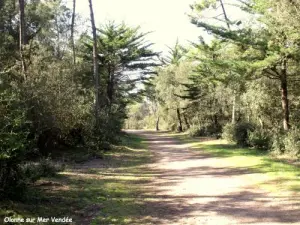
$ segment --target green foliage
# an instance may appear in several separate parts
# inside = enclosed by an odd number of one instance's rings
[[[250,131],[248,134],[248,142],[249,146],[253,147],[257,149],[262,149],[266,150],[270,148],[271,141],[271,137],[270,133],[264,130],[260,129],[255,129],[254,131]]]
[[[283,140],[284,142],[284,134],[280,133],[281,132],[277,132],[273,134],[272,141],[271,151],[277,155],[281,155],[285,150],[285,146]]]
[[[23,190],[26,183],[24,179],[20,165],[30,145],[30,141],[26,140],[29,132],[29,125],[26,119],[26,111],[24,111],[24,103],[20,99],[20,93],[12,87],[8,89],[4,89],[3,83],[0,87],[0,101],[1,103],[0,108],[0,112],[2,116],[0,122],[0,196],[7,195],[11,196],[15,193],[17,194],[21,194]]]
[[[13,157],[19,157],[19,155],[23,155],[25,151],[30,144],[27,139],[27,136],[29,132],[29,125],[30,125],[26,119],[26,111],[24,111],[24,103],[20,100],[20,96],[18,92],[12,92],[12,90],[5,90],[0,93],[0,101],[3,105],[0,105],[0,112],[3,117],[0,123],[0,159],[4,160]]]
[[[245,146],[249,145],[248,136],[249,132],[254,130],[254,128],[252,124],[247,123],[243,122],[238,122],[240,123],[235,124],[235,140],[238,145]]]
[[[22,197],[26,189],[27,184],[26,179],[22,170],[20,167],[20,160],[19,160],[11,158],[6,160],[2,159],[0,160],[1,164],[0,165],[0,194],[1,198],[7,197],[10,198],[15,198],[17,199]]]
[[[200,126],[200,127],[196,125],[192,125],[188,130],[188,135],[192,137],[214,136],[219,137],[219,136],[221,132],[220,127],[213,126],[215,125],[213,124],[207,124]]]
[[[177,62],[177,64],[171,64],[164,67],[158,70],[158,75],[154,81],[156,94],[159,101],[159,114],[164,122],[165,121],[167,129],[175,130],[179,127],[180,123],[186,126],[184,121],[184,117],[186,113],[187,105],[188,101],[180,96],[185,95],[185,88],[183,84],[188,83],[188,75],[192,72],[193,66],[190,61],[183,61],[181,62]],[[181,121],[179,121],[177,110],[178,109],[180,115]]]
[[[24,194],[26,193],[28,185],[36,181],[42,177],[54,176],[55,174],[63,169],[63,167],[57,164],[55,164],[48,159],[43,159],[38,162],[25,163],[15,158],[11,158],[6,160],[0,159],[1,164],[0,169],[0,196],[3,198],[7,198],[19,200],[24,198]]]
[[[55,170],[47,162],[43,162],[37,166],[35,162],[40,159],[41,155],[50,156],[58,152],[63,152],[70,148],[83,147],[84,151],[98,153],[111,148],[111,144],[117,143],[126,117],[126,109],[128,104],[136,100],[140,92],[136,90],[140,85],[150,79],[154,74],[155,58],[158,54],[152,51],[149,45],[144,39],[148,33],[141,33],[138,28],[131,28],[124,24],[118,25],[112,22],[98,30],[99,62],[99,68],[101,75],[100,98],[102,103],[99,115],[100,123],[96,125],[94,114],[94,105],[95,93],[91,68],[91,61],[92,49],[88,35],[78,33],[82,38],[76,40],[76,66],[73,61],[72,49],[70,45],[70,26],[71,10],[67,8],[61,0],[55,1],[27,1],[25,8],[25,42],[23,47],[22,56],[25,67],[21,68],[19,45],[19,8],[13,2],[6,0],[0,2],[0,116],[0,153],[1,167],[0,188],[2,194],[6,193],[10,196],[17,192],[21,194],[26,185],[35,181],[46,174],[54,174]]]
[[[202,131],[200,127],[193,125],[192,125],[188,131],[188,135],[191,137],[198,137],[202,135]]]
[[[128,110],[126,122],[124,126],[127,129],[142,129],[147,128],[151,129],[155,128],[155,124],[157,119],[158,109],[157,105],[153,102],[149,102],[143,101],[144,102],[133,104],[128,106]]]
[[[229,123],[224,126],[223,129],[222,137],[226,140],[230,142],[233,142],[239,145],[244,146],[249,146],[248,134],[249,136],[251,131],[252,133],[254,130],[254,129],[253,125],[248,123],[243,122],[239,122],[235,124]]]
[[[284,147],[285,145],[285,149],[284,153],[293,157],[295,157],[299,156],[300,152],[300,130],[296,128],[294,128],[290,130],[289,131],[286,135],[283,141]]]
[[[34,162],[26,163],[21,166],[22,173],[24,174],[24,178],[22,179],[26,179],[27,182],[31,182],[32,183],[36,181],[42,177],[52,177],[56,175],[58,171],[59,172],[61,171],[65,168],[63,166],[59,164],[54,162],[49,158],[43,158],[38,162]]]
[[[273,137],[272,150],[275,154],[280,155],[284,154],[283,155],[295,158],[296,157],[298,157],[300,153],[300,136],[299,129],[297,128],[292,128],[289,132],[285,133],[276,133]]]
[[[227,141],[232,143],[236,141],[235,136],[235,125],[231,123],[227,123],[223,128],[222,137],[223,139],[227,140]]]
[[[153,52],[150,48],[151,44],[147,43],[144,39],[147,33],[141,33],[139,27],[135,28],[131,28],[124,23],[120,24],[110,22],[98,30],[98,48],[99,54],[98,58],[100,63],[99,67],[102,90],[101,98],[104,104],[104,107],[119,107],[119,110],[125,110],[127,102],[132,102],[137,98],[137,94],[136,90],[138,85],[142,84],[148,81],[155,73],[154,69],[157,65],[155,61],[159,53]],[[83,36],[82,41],[85,48],[85,53],[84,58],[90,59],[93,46],[91,43],[91,38]]]

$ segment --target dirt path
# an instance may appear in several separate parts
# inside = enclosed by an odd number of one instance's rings
[[[286,196],[273,196],[269,193],[258,188],[253,182],[253,178],[256,174],[245,169],[241,170],[225,164],[223,158],[215,158],[205,153],[200,151],[196,153],[188,149],[186,145],[171,137],[166,136],[162,136],[154,132],[147,131],[147,132],[136,131],[133,133],[143,136],[147,141],[149,148],[156,157],[156,162],[150,165],[149,170],[143,173],[152,173],[154,176],[153,182],[145,186],[147,195],[141,196],[146,202],[146,209],[144,215],[148,218],[149,224],[187,224],[191,225],[196,224],[212,225],[253,224],[300,224],[300,199]]]

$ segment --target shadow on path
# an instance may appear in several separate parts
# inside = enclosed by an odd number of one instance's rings
[[[222,158],[215,158],[208,154],[200,151],[196,153],[191,151],[183,144],[173,138],[151,131],[129,131],[144,138],[149,148],[155,155],[156,161],[141,173],[144,175],[151,174],[155,177],[151,183],[144,183],[145,194],[136,195],[136,198],[140,198],[144,203],[145,209],[143,213],[145,223],[156,224],[241,224],[300,224],[300,197],[280,196],[273,196],[269,193],[258,188],[251,178],[261,173],[256,167],[235,168],[222,165]]]

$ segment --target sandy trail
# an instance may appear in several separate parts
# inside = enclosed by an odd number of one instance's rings
[[[158,133],[147,131],[134,131],[134,133],[142,136],[147,141],[149,149],[155,154],[156,161],[150,165],[148,170],[143,172],[144,174],[148,173],[154,175],[154,181],[145,186],[146,196],[140,196],[146,204],[145,217],[148,218],[149,224],[163,224],[167,225],[174,224],[187,224],[191,225],[195,224],[212,225],[253,224],[300,224],[300,196],[291,198],[287,195],[282,195],[279,197],[258,188],[254,183],[253,175],[261,178],[261,182],[264,182],[264,176],[260,174],[255,174],[252,170],[234,168],[221,158],[215,158],[201,151],[194,152],[188,149],[186,145],[171,137],[166,136],[162,136]]]

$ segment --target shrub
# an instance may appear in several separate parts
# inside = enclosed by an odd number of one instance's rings
[[[230,142],[235,142],[235,124],[229,123],[228,123],[223,127],[222,138]]]
[[[260,149],[269,149],[271,140],[270,134],[264,130],[258,129],[257,130],[251,131],[249,131],[248,136],[248,144],[253,147]]]
[[[22,199],[26,191],[29,184],[33,183],[42,177],[50,177],[55,175],[58,171],[64,170],[62,166],[58,164],[54,164],[53,162],[48,159],[43,159],[38,162],[22,163],[18,160],[13,158],[8,159],[10,160],[1,161],[0,168],[0,197],[7,197],[11,199]]]
[[[23,173],[29,178],[31,182],[35,182],[36,181],[42,177],[51,177],[56,175],[56,174],[64,169],[63,166],[57,163],[55,163],[48,158],[44,158],[46,159],[42,159],[38,162],[34,163],[28,163],[23,165],[22,168]]]
[[[280,155],[280,154],[284,153],[285,149],[284,140],[284,134],[279,132],[275,132],[272,137],[271,151],[276,155]]]
[[[300,130],[297,128],[293,128],[287,132],[277,132],[273,135],[272,140],[272,149],[271,147],[272,152],[276,155],[284,154],[290,157],[295,157],[299,156],[300,152]]]
[[[292,128],[287,134],[285,134],[283,141],[284,149],[284,153],[290,156],[298,156],[300,153],[300,130],[296,128]]]
[[[191,126],[188,131],[188,135],[192,137],[207,136],[217,136],[221,133],[220,129],[215,127],[215,126],[211,124],[207,124],[207,125],[200,126],[194,125]]]
[[[201,136],[202,133],[201,128],[195,125],[193,125],[189,128],[188,133],[188,135],[192,137],[196,137]]]
[[[252,131],[254,131],[254,126],[248,123],[237,123],[235,127],[235,138],[238,145],[247,146],[249,145],[248,134]]]
[[[18,199],[22,197],[26,189],[26,180],[25,180],[20,167],[19,160],[18,160],[11,158],[9,159],[3,160],[5,159],[0,159],[0,197],[3,198],[5,197]]]
[[[24,189],[25,183],[21,171],[20,164],[24,158],[24,156],[29,148],[30,142],[27,138],[29,133],[29,124],[26,118],[26,108],[23,103],[20,99],[20,95],[17,91],[12,89],[13,90],[0,92],[0,114],[4,116],[0,119],[0,195],[6,194],[10,196],[13,192],[17,194],[21,194]]]
[[[103,111],[101,113],[100,119],[100,123],[98,127],[95,127],[95,124],[92,117],[89,122],[85,124],[85,125],[82,132],[84,140],[85,143],[88,148],[93,151],[97,154],[100,151],[106,151],[111,149],[111,144],[116,144],[120,142],[121,132],[122,127],[124,122],[120,113],[112,113],[109,115]]]
[[[231,123],[226,124],[223,129],[222,137],[226,140],[230,142],[234,142],[239,145],[244,146],[249,146],[248,134],[252,131],[254,131],[254,127],[252,124],[241,122],[234,124],[229,124]]]

